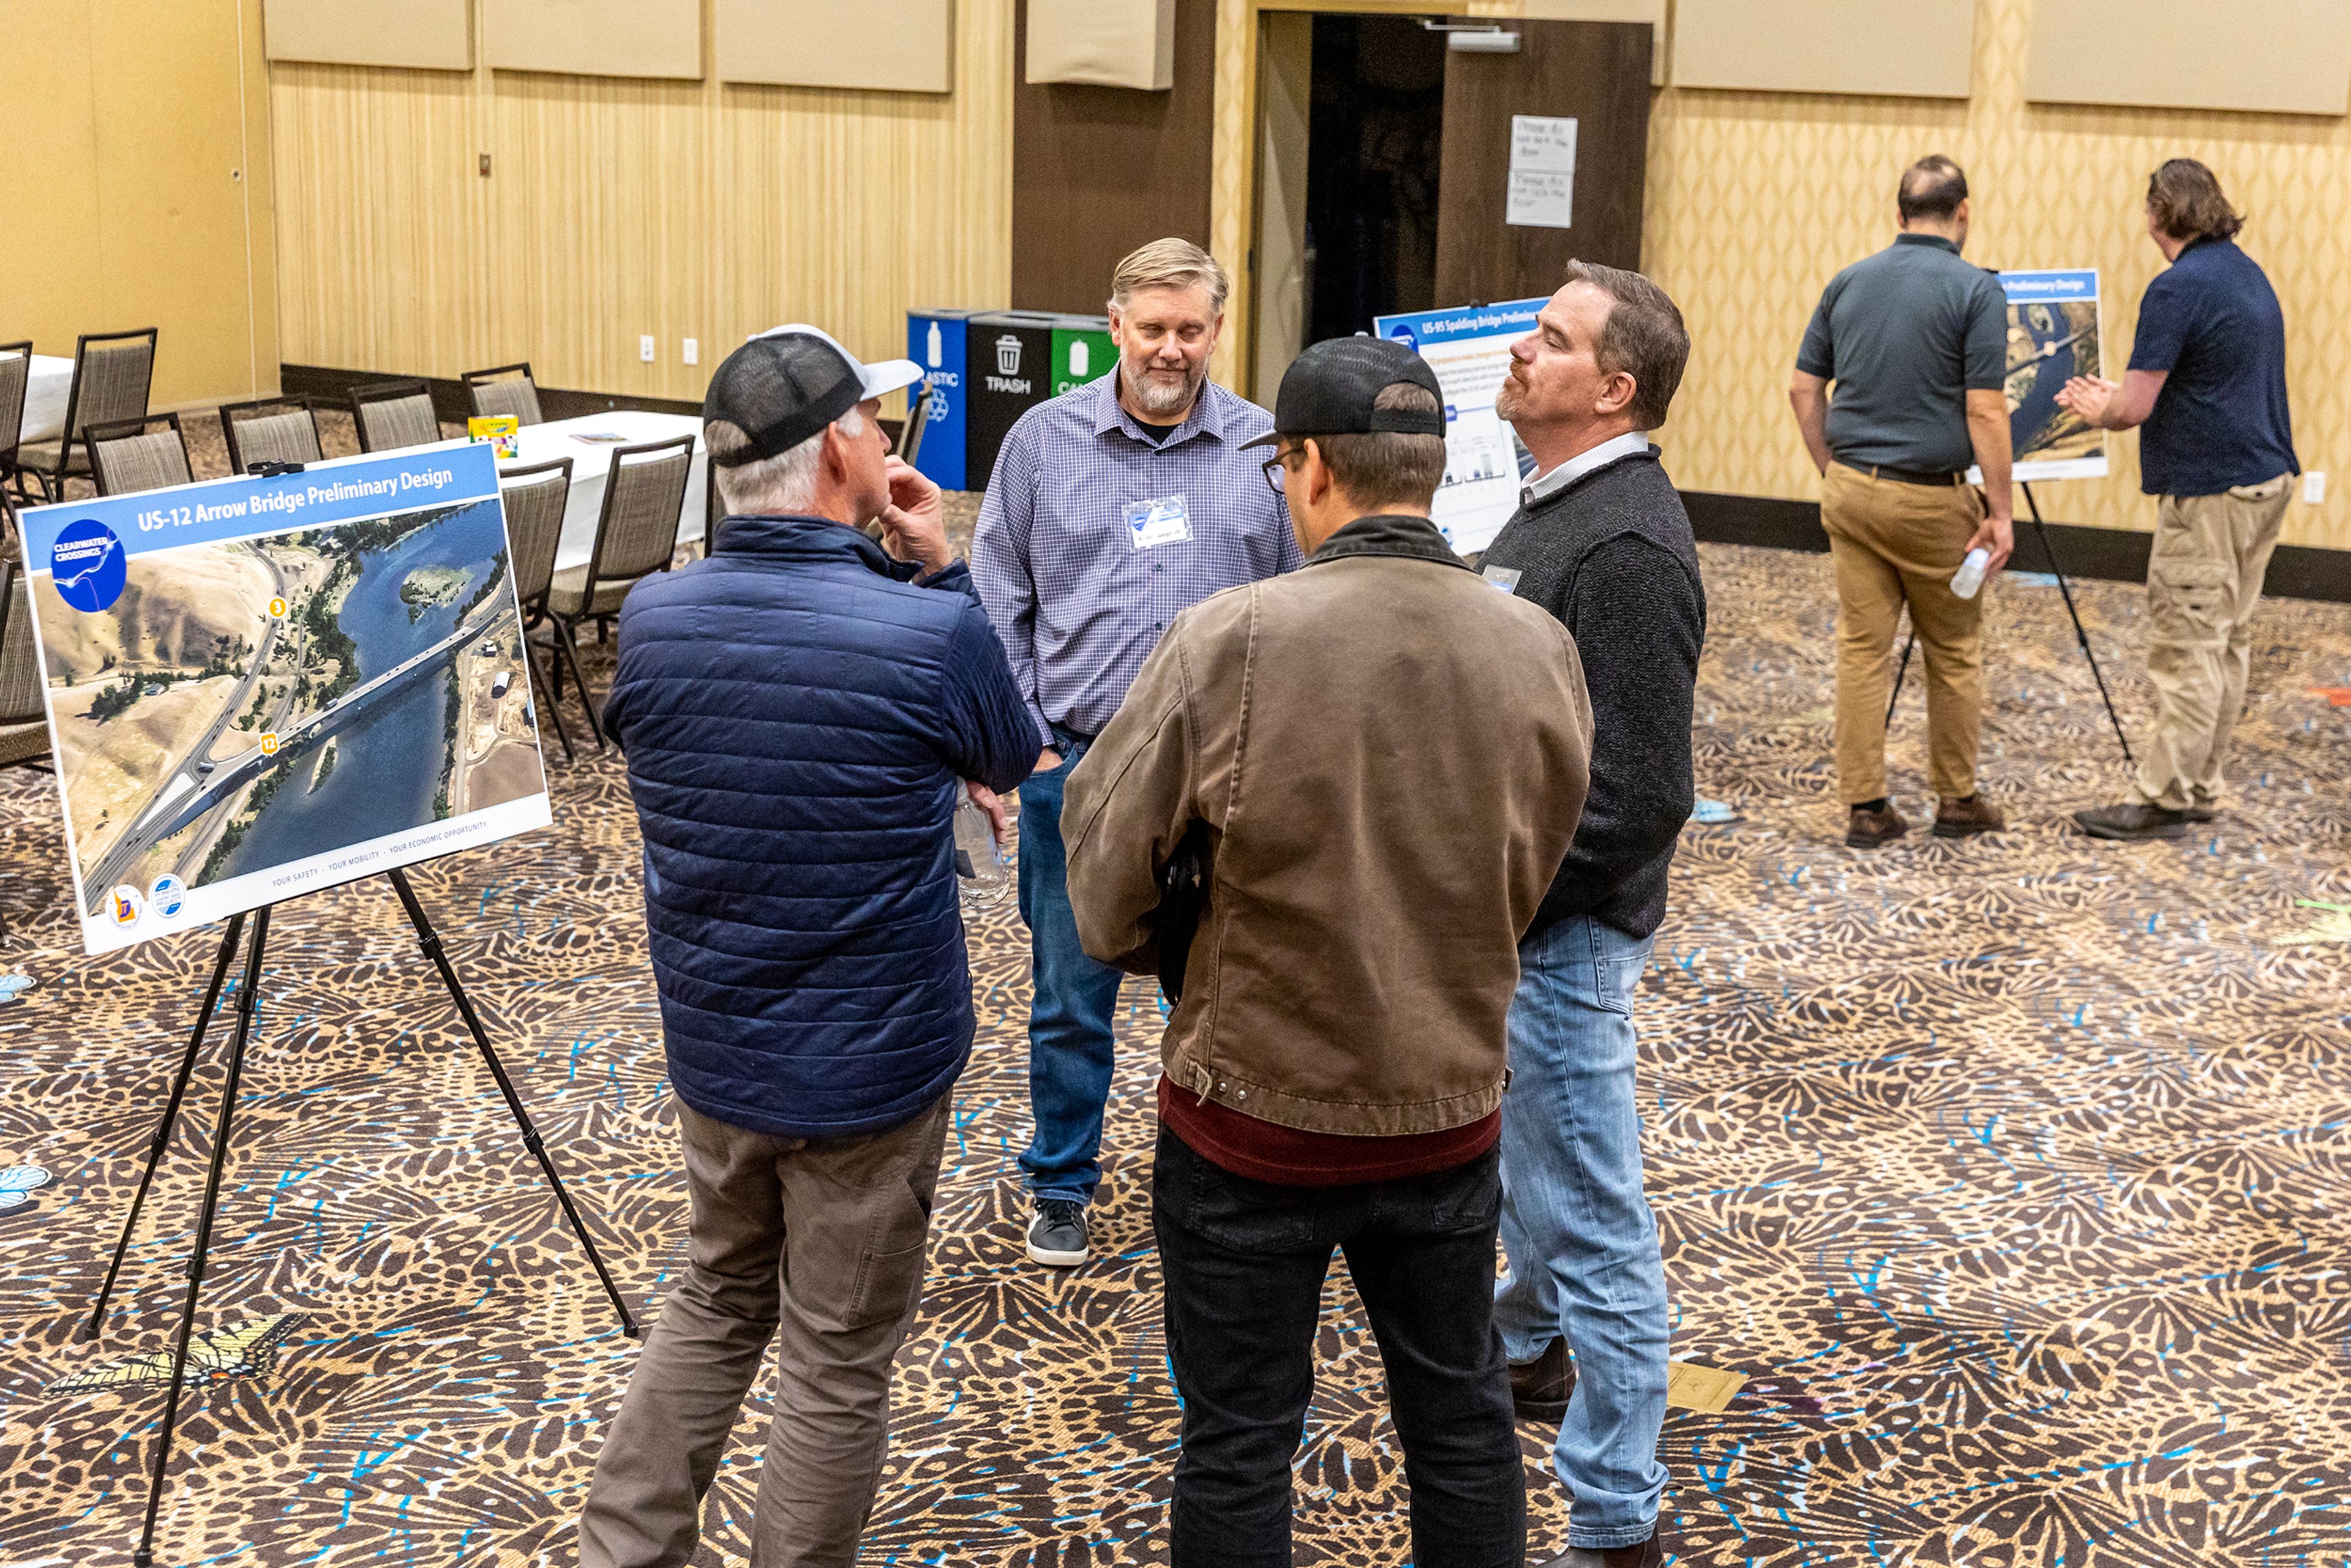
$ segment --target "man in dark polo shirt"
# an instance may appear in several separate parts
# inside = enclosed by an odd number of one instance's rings
[[[1932,831],[1942,838],[2000,831],[2002,814],[1978,793],[1975,773],[1981,702],[1980,597],[1959,598],[1949,586],[1970,549],[1989,552],[1988,574],[2001,570],[2012,549],[2011,448],[2006,394],[2006,306],[1995,277],[1959,258],[1970,222],[1966,177],[1953,161],[1937,154],[1906,171],[1896,196],[1901,232],[1891,247],[1842,270],[1826,287],[1800,349],[1790,395],[1807,450],[1824,480],[1821,515],[1832,546],[1840,606],[1834,733],[1839,789],[1848,810],[1846,843],[1869,849],[1906,833],[1909,825],[1888,799],[1883,746],[1896,628],[1906,604],[1925,658],[1930,783],[1938,800]],[[1982,499],[1964,481],[1971,460],[1983,470]]]
[[[2147,288],[2125,382],[2074,377],[2058,397],[2093,426],[2118,431],[2145,424],[2140,447],[2143,490],[2159,499],[2147,585],[2152,622],[2147,673],[2158,696],[2156,726],[2126,800],[2075,813],[2076,823],[2095,837],[2122,840],[2181,837],[2190,823],[2210,821],[2221,798],[2225,746],[2242,708],[2250,666],[2249,629],[2299,466],[2293,445],[2284,371],[2283,309],[2262,269],[2233,243],[2243,224],[2205,164],[2180,158],[2165,163],[2151,176],[2146,209],[2149,234],[2170,265]]]
[[[1283,486],[1303,569],[1217,594],[1179,613],[1068,783],[1061,823],[1076,927],[1094,959],[1147,971],[1159,962],[1161,872],[1188,837],[1207,845],[1207,897],[1165,1040],[1153,1196],[1170,1364],[1185,1405],[1168,1541],[1174,1568],[1286,1568],[1290,1561],[1290,1469],[1313,1388],[1317,1313],[1333,1249],[1342,1249],[1380,1346],[1411,1490],[1412,1561],[1421,1568],[1520,1568],[1526,1554],[1524,1477],[1492,1291],[1501,1192],[1497,1148],[1520,941],[1570,845],[1586,791],[1593,722],[1573,641],[1541,608],[1489,588],[1451,551],[1426,515],[1446,464],[1436,375],[1401,344],[1356,337],[1314,344],[1290,366],[1277,398],[1268,478]]]

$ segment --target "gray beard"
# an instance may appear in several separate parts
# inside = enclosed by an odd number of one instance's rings
[[[1205,366],[1197,373],[1187,373],[1180,387],[1171,387],[1165,382],[1136,372],[1129,377],[1133,384],[1129,389],[1136,401],[1147,412],[1156,415],[1175,413],[1188,408],[1197,393],[1205,374]]]

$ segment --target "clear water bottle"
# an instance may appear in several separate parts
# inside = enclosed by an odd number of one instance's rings
[[[954,819],[956,870],[960,898],[967,909],[984,909],[1000,903],[1014,888],[1012,856],[998,840],[990,819],[960,789]]]
[[[1990,557],[1988,549],[1979,547],[1970,551],[1949,585],[1952,593],[1963,600],[1972,599],[1980,590],[1985,579]]]

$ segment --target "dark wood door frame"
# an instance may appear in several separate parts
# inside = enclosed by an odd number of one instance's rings
[[[1141,243],[1172,235],[1207,247],[1210,236],[1215,103],[1217,0],[1176,0],[1173,88],[1159,92],[1064,83],[1031,84],[1025,79],[1028,5],[1016,5],[1010,301],[1015,308],[1100,314],[1116,261]]]
[[[1501,25],[1520,35],[1520,50],[1510,54],[1450,52],[1447,64],[1436,292],[1441,306],[1547,295],[1571,258],[1634,270],[1639,269],[1651,89],[1652,27],[1647,24],[1507,19]],[[1505,223],[1514,113],[1573,117],[1577,122],[1573,227],[1510,226]]]

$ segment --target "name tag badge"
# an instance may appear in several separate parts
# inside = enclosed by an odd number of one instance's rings
[[[1488,566],[1483,569],[1482,577],[1492,587],[1506,593],[1513,593],[1521,575],[1520,570],[1496,566]]]
[[[1123,510],[1134,549],[1147,549],[1172,543],[1187,542],[1191,538],[1186,497],[1180,495],[1131,502]]]

